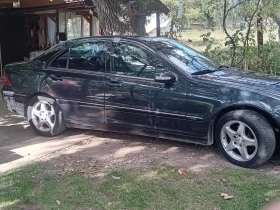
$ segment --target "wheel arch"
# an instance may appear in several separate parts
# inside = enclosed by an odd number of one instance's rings
[[[216,114],[211,121],[209,128],[208,135],[208,145],[210,145],[214,144],[215,140],[215,134],[216,126],[221,117],[227,113],[231,111],[243,109],[248,110],[254,111],[260,114],[267,119],[267,120],[273,129],[277,138],[278,137],[280,136],[279,129],[280,131],[280,126],[276,119],[274,118],[272,114],[265,110],[259,107],[254,106],[250,105],[237,105],[239,106],[234,106],[226,107],[222,109],[218,112]]]
[[[42,92],[35,92],[31,94],[26,97],[24,105],[24,115],[27,119],[28,116],[27,115],[28,106],[30,102],[34,97],[39,96],[43,96],[53,99],[55,101],[56,99],[52,96],[46,93]]]

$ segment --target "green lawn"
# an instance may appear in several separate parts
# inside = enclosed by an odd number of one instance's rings
[[[270,201],[277,199],[280,195],[280,178],[272,175],[266,175],[260,172],[253,170],[236,169],[226,168],[214,171],[209,171],[207,175],[202,177],[190,171],[187,175],[180,175],[177,168],[166,166],[160,168],[141,170],[129,170],[113,171],[102,178],[98,177],[85,178],[82,174],[75,174],[59,176],[54,173],[49,171],[46,166],[37,164],[20,169],[0,176],[0,209],[64,209],[66,210],[77,209],[169,209],[212,210],[210,209],[235,210],[253,210],[260,209]],[[225,200],[221,197],[221,193],[227,193],[234,196],[231,200]]]
[[[203,30],[186,30],[181,33],[181,37],[178,39],[180,40],[186,44],[200,52],[204,52],[206,48],[206,44],[204,43],[203,42],[203,38],[201,38],[201,35],[206,34],[209,32],[211,32],[211,38],[212,36],[215,40],[215,44],[217,45],[222,44],[220,45],[224,45],[226,37],[226,35],[223,31],[222,29],[218,29],[214,30],[205,29]],[[269,34],[268,32],[264,32],[264,42],[268,42],[269,40]],[[276,37],[278,36],[278,33],[276,29],[272,34]],[[228,30],[230,34],[234,34],[236,32],[232,30]],[[255,37],[256,42],[257,41],[257,37]]]

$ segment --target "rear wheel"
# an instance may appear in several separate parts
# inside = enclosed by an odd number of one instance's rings
[[[276,140],[274,132],[272,128],[268,122],[263,116],[256,112],[248,110],[235,110],[237,111],[232,111],[224,115],[219,121],[216,127],[216,131],[215,135],[219,149],[224,156],[232,163],[242,167],[253,168],[259,167],[270,159],[273,154],[275,150],[276,144]]]
[[[62,113],[61,109],[59,108],[54,99],[45,96],[41,96],[39,95],[32,98],[32,99],[29,104],[27,111],[28,118],[30,125],[35,132],[40,135],[49,137],[56,136],[62,133],[66,130],[66,126]]]

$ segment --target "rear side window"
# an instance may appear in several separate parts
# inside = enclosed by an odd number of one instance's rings
[[[74,70],[82,70],[98,72],[104,72],[105,68],[109,68],[110,66],[110,58],[105,54],[108,50],[108,43],[104,42],[99,42],[91,43],[93,42],[88,42],[86,43],[79,44],[77,45],[72,47],[66,52],[57,58],[51,63],[50,67],[58,68],[62,68]]]

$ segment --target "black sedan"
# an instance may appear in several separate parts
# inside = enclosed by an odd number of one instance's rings
[[[55,46],[30,62],[9,64],[5,67],[4,82],[2,93],[4,101],[8,109],[27,118],[31,126],[39,135],[48,136],[55,136],[61,134],[68,127],[111,131],[136,134],[206,145],[211,145],[216,142],[221,152],[230,162],[243,167],[257,167],[268,161],[275,151],[280,122],[280,78],[257,73],[220,66],[206,57],[176,41],[164,38],[126,37],[93,37],[67,41]]]

